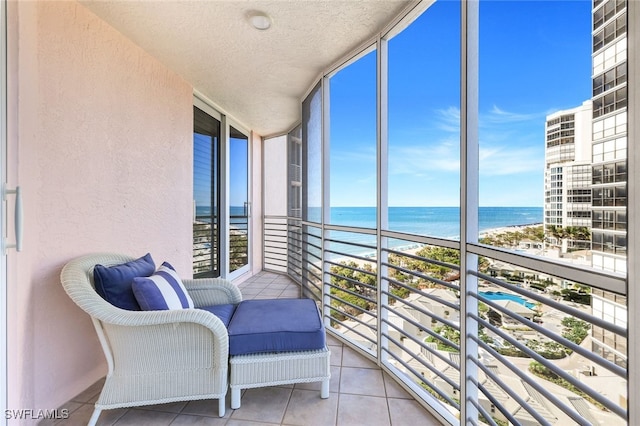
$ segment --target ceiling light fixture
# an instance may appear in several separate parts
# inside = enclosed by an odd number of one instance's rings
[[[253,27],[259,30],[268,30],[271,26],[271,19],[268,15],[263,12],[254,12],[249,15],[248,19]]]

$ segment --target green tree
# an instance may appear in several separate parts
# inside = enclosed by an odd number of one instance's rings
[[[450,248],[425,246],[416,253],[419,257],[453,265],[460,265],[460,260],[459,251]],[[431,276],[435,278],[443,280],[455,270],[449,267],[436,264],[427,261],[412,259],[410,259],[408,263],[408,268]]]
[[[433,331],[451,342],[459,346],[460,344],[460,331],[453,328],[449,326],[444,325],[434,328]],[[425,339],[426,342],[433,342],[437,343],[437,349],[450,352],[455,352],[459,351],[455,347],[447,345],[439,339],[432,336],[430,336]]]
[[[581,344],[584,339],[588,336],[589,332],[590,324],[586,322],[573,317],[565,317],[561,322],[564,328],[562,334],[562,336],[576,344]]]
[[[354,316],[361,314],[364,311],[370,311],[375,309],[375,302],[376,284],[377,279],[375,269],[369,264],[359,265],[355,262],[351,261],[344,261],[337,265],[332,266],[330,270],[332,274],[331,281],[332,287],[330,293],[335,297],[331,302],[332,309],[331,316],[336,319],[341,321],[348,318],[344,313]]]

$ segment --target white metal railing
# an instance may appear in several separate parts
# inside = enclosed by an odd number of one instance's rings
[[[626,424],[627,367],[592,351],[590,328],[595,326],[619,339],[627,339],[626,326],[611,323],[594,314],[590,305],[562,299],[573,295],[585,302],[592,289],[604,289],[625,295],[625,278],[479,244],[468,244],[468,251],[479,254],[479,265],[472,265],[466,273],[478,278],[478,292],[470,291],[468,295],[477,307],[477,314],[460,312],[460,291],[459,242],[387,231],[381,231],[384,243],[380,246],[374,230],[305,222],[295,218],[278,219],[278,223],[287,223],[287,270],[290,276],[301,284],[305,295],[321,302],[328,329],[368,355],[408,388],[420,402],[454,424],[460,413],[461,383],[469,383],[477,388],[477,396],[471,402],[478,412],[478,424],[504,425],[509,424]],[[477,368],[478,374],[463,380],[461,376],[461,349],[460,324],[467,318],[478,325],[478,333],[467,337],[478,346],[478,353],[471,353],[466,361]],[[496,265],[518,272],[509,277],[502,276],[486,265]],[[496,292],[515,303],[500,301]]]
[[[282,273],[287,273],[288,265],[289,238],[288,225],[288,218],[284,216],[265,215],[263,223],[263,261],[264,269]],[[295,252],[295,247],[290,248]]]

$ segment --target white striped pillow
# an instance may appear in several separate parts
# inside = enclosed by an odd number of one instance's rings
[[[148,277],[136,277],[133,279],[132,288],[136,299],[142,310],[168,310],[193,308],[194,304],[192,300],[178,275],[174,269],[168,262],[164,262],[152,276]]]

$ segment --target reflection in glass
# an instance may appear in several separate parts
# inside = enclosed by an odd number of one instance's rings
[[[306,221],[320,223],[322,216],[322,123],[322,101],[321,86],[319,82],[317,85],[302,103],[302,167],[303,171],[302,184],[302,219]]]
[[[249,192],[248,181],[249,147],[248,137],[234,128],[230,126],[229,151],[229,180],[230,184],[229,209],[229,273],[248,265],[249,258],[248,254],[249,230]]]
[[[193,274],[197,277],[218,277],[220,273],[220,220],[219,193],[220,185],[219,162],[220,147],[219,143],[220,129],[220,122],[194,106],[194,129],[193,144],[194,164],[193,168],[194,190],[193,252]]]

